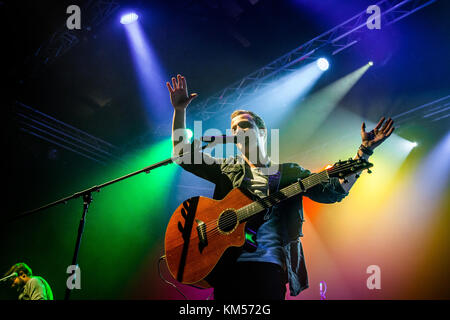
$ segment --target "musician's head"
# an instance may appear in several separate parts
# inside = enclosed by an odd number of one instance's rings
[[[244,135],[249,137],[246,141],[250,142],[247,144],[238,142],[237,146],[242,153],[248,157],[250,152],[255,152],[258,150],[261,155],[266,156],[266,151],[267,131],[266,126],[262,118],[255,113],[251,111],[247,110],[235,110],[231,115],[231,130],[233,135],[240,136]]]
[[[17,276],[10,279],[10,283],[12,288],[16,288],[19,292],[31,278],[32,276],[32,271],[30,267],[26,264],[24,263],[17,263],[11,267],[5,274],[5,276],[7,276],[15,272],[17,273]]]

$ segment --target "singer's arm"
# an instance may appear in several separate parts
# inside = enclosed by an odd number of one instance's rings
[[[172,128],[172,140],[174,152],[179,143],[184,143],[185,145],[188,141],[187,137],[186,122],[186,109],[174,109]]]
[[[186,79],[182,75],[177,75],[177,79],[172,78],[172,87],[168,81],[166,84],[168,88],[172,105],[174,109],[172,128],[173,155],[175,156],[188,153],[188,155],[181,158],[177,163],[186,170],[200,177],[213,182],[220,176],[220,165],[217,160],[199,149],[200,145],[200,141],[189,142],[187,137],[186,122],[186,110],[191,101],[197,97],[197,93],[188,94]]]
[[[178,74],[176,79],[172,76],[172,86],[168,81],[166,84],[170,94],[171,103],[174,109],[173,123],[172,130],[172,134],[173,148],[181,142],[187,143],[186,120],[186,110],[191,101],[197,97],[197,94],[195,93],[188,95],[187,84],[186,79],[182,76]]]
[[[349,176],[345,179],[339,179],[343,189],[348,193],[353,186],[356,181],[361,173],[363,172],[361,171],[359,171],[354,174]],[[369,155],[364,154],[361,150],[358,150],[357,155],[352,159],[363,159],[368,160],[369,156]]]
[[[382,117],[374,128],[374,129],[369,132],[365,131],[366,127],[365,122],[362,123],[361,130],[361,136],[362,142],[357,154],[354,159],[363,159],[367,160],[373,152],[373,150],[383,143],[393,132],[395,129],[394,125],[394,121],[390,118],[385,122],[385,117]],[[341,184],[344,190],[347,192],[352,188],[357,179],[356,175],[358,175],[362,172],[357,172],[357,173],[346,178],[346,180],[340,179]]]

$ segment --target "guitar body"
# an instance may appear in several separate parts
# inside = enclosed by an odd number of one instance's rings
[[[244,246],[245,240],[245,222],[240,223],[234,220],[233,212],[253,202],[251,198],[242,192],[239,188],[234,188],[223,200],[215,200],[204,197],[193,197],[183,202],[174,212],[167,226],[165,237],[165,254],[168,267],[173,277],[182,283],[204,287],[208,286],[203,279],[212,271],[227,248]],[[227,225],[223,223],[232,221]]]

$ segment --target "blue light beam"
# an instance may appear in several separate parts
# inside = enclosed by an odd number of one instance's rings
[[[318,62],[314,61],[283,77],[265,85],[256,92],[247,94],[246,98],[241,101],[235,108],[247,109],[255,112],[264,118],[268,127],[277,128],[280,122],[288,115],[301,99],[306,97],[324,72],[316,66]]]
[[[159,61],[153,49],[149,44],[139,22],[135,21],[135,23],[130,23],[124,25],[128,38],[133,59],[139,82],[141,95],[143,104],[145,106],[149,124],[159,123],[161,121],[167,121],[167,117],[170,117],[171,108],[168,97],[167,88],[165,84],[167,80],[158,61]]]

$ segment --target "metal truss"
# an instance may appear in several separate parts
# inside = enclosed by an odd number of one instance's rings
[[[17,118],[20,130],[52,144],[104,165],[111,162],[117,161],[121,161],[120,156],[121,152],[119,148],[101,139],[95,137],[89,134],[28,106],[20,102],[14,103],[14,113]]]
[[[392,117],[392,118],[396,123],[396,127],[405,126],[406,124],[416,120],[419,120],[427,122],[435,122],[443,120],[449,120],[450,114],[450,94],[441,98],[425,104],[412,108],[407,111]]]
[[[40,46],[33,55],[28,58],[27,64],[29,64],[31,69],[30,76],[36,76],[47,66],[52,64],[57,59],[66,53],[80,42],[81,35],[85,35],[85,32],[91,32],[93,28],[99,25],[119,7],[117,0],[88,0],[81,8],[81,30],[69,30],[65,23],[44,42]]]
[[[14,111],[16,115],[20,126],[20,130],[52,144],[70,151],[89,159],[104,165],[113,161],[121,161],[119,155],[121,152],[118,148],[109,143],[80,130],[28,106],[20,102],[16,102],[14,106]],[[82,36],[91,31],[105,21],[113,12],[119,8],[119,3],[115,0],[87,0],[81,7],[81,30],[69,30],[65,23],[45,41],[33,55],[28,58],[26,62],[30,68],[30,77],[36,76],[43,71],[45,67],[50,65],[56,60],[78,44]]]
[[[253,94],[279,78],[291,72],[295,71],[298,66],[305,61],[317,58],[326,51],[330,52],[334,55],[356,44],[368,30],[366,23],[369,16],[365,10],[339,25],[302,45],[242,79],[236,82],[201,102],[200,101],[190,107],[202,120],[206,120],[218,114],[222,114],[225,109],[236,104],[242,99],[249,95]],[[375,4],[380,7],[380,12],[382,24],[382,28],[390,25],[431,4],[437,0],[382,0]]]

